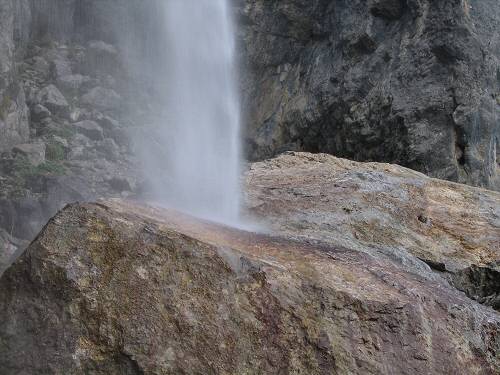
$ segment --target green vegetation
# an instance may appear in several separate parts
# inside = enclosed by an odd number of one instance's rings
[[[39,176],[60,175],[64,174],[66,171],[65,167],[60,162],[49,160],[37,166],[31,165],[27,158],[23,157],[19,157],[15,159],[14,166],[14,174],[20,181],[25,182],[28,178]]]
[[[45,129],[42,134],[49,136],[50,135],[58,136],[65,139],[69,140],[70,139],[76,134],[76,130],[71,125],[67,124],[58,124],[57,128],[51,127],[53,128]]]
[[[33,167],[31,170],[32,175],[63,175],[66,171],[66,169],[64,165],[60,163],[53,161],[45,161],[47,162],[43,163],[36,167]]]
[[[57,142],[51,142],[46,144],[46,159],[50,161],[60,161],[65,159],[65,151],[63,145]]]
[[[28,195],[31,196],[34,194],[33,188],[37,183],[38,177],[49,176],[57,176],[64,175],[67,171],[66,167],[59,161],[51,161],[49,160],[37,166],[33,166],[26,157],[18,156],[12,162],[9,166],[3,166],[8,172],[1,181],[2,189],[0,189],[0,197],[7,197],[10,199],[24,197]]]
[[[57,135],[63,138],[68,139],[72,138],[76,133],[76,131],[73,126],[67,125],[65,125],[61,127],[56,131],[54,131],[54,135]]]

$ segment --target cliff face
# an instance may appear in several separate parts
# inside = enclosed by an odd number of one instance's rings
[[[10,240],[0,243],[0,251],[11,254],[14,244],[23,243],[15,238],[31,240],[39,231],[44,223],[66,203],[112,196],[127,196],[136,191],[139,167],[133,153],[130,134],[140,125],[145,124],[151,98],[144,95],[149,67],[147,61],[157,61],[149,56],[158,44],[154,36],[158,34],[158,13],[154,2],[142,3],[123,0],[98,1],[90,0],[0,0],[0,229],[8,233]]]
[[[498,166],[499,134],[498,116],[500,105],[498,72],[500,49],[500,6],[496,0],[386,0],[352,1],[334,0],[295,1],[235,0],[234,4],[241,26],[242,69],[246,112],[248,123],[247,135],[248,155],[254,159],[261,159],[289,149],[328,153],[356,160],[398,163],[436,177],[495,189],[499,188]],[[42,46],[48,40],[84,45],[91,40],[102,40],[127,52],[121,57],[128,60],[148,56],[143,61],[161,61],[160,38],[161,13],[158,0],[147,4],[122,0],[98,1],[2,0],[0,7],[1,96],[0,151],[8,151],[15,145],[29,140],[29,122],[23,96],[22,73],[13,68],[33,46]],[[127,68],[140,76],[158,67],[134,67],[132,62]]]
[[[284,1],[247,0],[239,16],[245,26],[241,36],[247,75],[244,86],[249,127],[248,132],[249,154],[255,159],[265,158],[285,149],[325,152],[360,161],[380,161],[400,164],[436,177],[496,189],[500,188],[499,168],[500,128],[498,117],[500,106],[499,66],[500,48],[500,2],[493,0],[392,0],[346,1],[342,0]]]
[[[313,244],[309,241],[244,232],[199,221],[175,213],[118,202],[69,206],[52,219],[22,257],[0,278],[0,366],[3,374],[203,374],[441,374],[448,373],[491,374],[500,370],[500,320],[494,311],[471,300],[439,280],[433,280],[405,271],[395,262],[326,243]]]

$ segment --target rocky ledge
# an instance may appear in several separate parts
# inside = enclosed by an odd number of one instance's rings
[[[393,260],[373,256],[365,252],[334,245],[329,241],[315,243],[296,237],[257,234],[208,223],[172,212],[116,201],[106,203],[69,205],[51,220],[28,249],[0,278],[0,367],[4,374],[372,374],[459,374],[466,368],[469,374],[491,374],[500,370],[500,317],[495,311],[470,299],[438,278],[434,280],[406,270]],[[307,157],[299,157],[296,163],[307,163]]]
[[[395,165],[379,163],[359,163],[323,154],[294,153],[290,152],[268,161],[252,164],[246,178],[247,192],[247,205],[253,214],[266,223],[265,228],[298,240],[312,242],[325,242],[333,246],[345,247],[367,253],[374,257],[391,260],[404,270],[432,280],[447,280],[457,288],[478,301],[500,309],[500,193],[430,178],[412,170]]]

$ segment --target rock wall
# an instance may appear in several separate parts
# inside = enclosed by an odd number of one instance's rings
[[[289,149],[328,153],[356,160],[398,163],[436,177],[495,189],[499,188],[499,134],[498,115],[500,107],[499,64],[500,5],[494,0],[448,0],[437,2],[426,0],[287,1],[273,2],[262,0],[233,0],[241,27],[242,70],[247,122],[247,146],[250,159],[261,159]],[[166,52],[161,47],[161,2],[154,0],[146,4],[121,0],[98,1],[94,0],[3,0],[0,9],[3,18],[0,45],[2,72],[11,71],[14,55],[21,56],[29,42],[76,41],[82,44],[90,40],[101,40],[119,47],[129,64],[129,70],[151,82],[161,69],[161,55]],[[9,149],[12,144],[26,142],[29,133],[23,105],[18,100],[19,86],[14,84],[1,107],[14,115],[4,122],[0,150]]]
[[[300,150],[331,153],[337,156],[362,161],[380,161],[400,164],[436,177],[496,189],[500,189],[499,149],[500,73],[500,2],[493,0],[341,0],[285,1],[247,0],[240,13],[243,28],[241,40],[247,76],[243,83],[248,121],[248,153],[254,159],[266,158],[283,150]]]

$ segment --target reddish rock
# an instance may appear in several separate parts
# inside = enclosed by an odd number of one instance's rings
[[[27,251],[0,279],[0,367],[4,374],[279,374],[451,374],[492,374],[500,371],[500,318],[496,312],[471,300],[447,284],[406,271],[395,262],[326,243],[312,244],[305,241],[241,231],[196,220],[174,212],[162,211],[120,202],[76,205],[67,207],[51,220]]]

